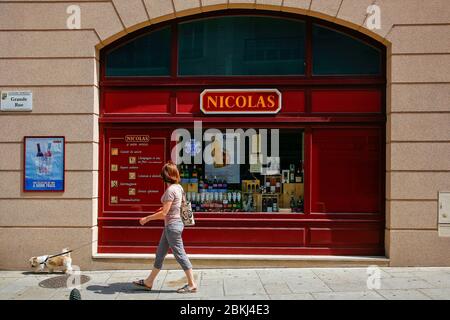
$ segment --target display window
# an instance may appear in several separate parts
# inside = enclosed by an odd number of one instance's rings
[[[187,195],[187,200],[191,202],[194,210],[199,213],[241,213],[245,214],[258,213],[304,214],[304,130],[272,129],[231,129],[214,131],[209,142],[202,142],[192,139],[179,141],[182,160],[179,166],[181,177],[181,183]],[[200,153],[202,161],[196,161]],[[202,136],[208,136],[205,129]]]

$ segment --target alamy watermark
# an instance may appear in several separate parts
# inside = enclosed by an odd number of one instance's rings
[[[247,164],[267,164],[272,158],[279,158],[279,129],[258,129],[248,128],[228,129],[222,130],[214,128],[209,128],[203,132],[202,121],[194,121],[193,137],[189,130],[182,128],[177,129],[172,132],[171,140],[177,143],[172,149],[171,154],[171,159],[177,164],[203,164]],[[205,147],[202,151],[202,142],[205,142]],[[249,149],[245,148],[248,141]],[[270,154],[269,151],[269,141],[270,143]]]
[[[71,5],[67,7],[66,12],[69,15],[66,21],[66,25],[68,29],[81,29],[81,10],[80,6],[76,5]]]

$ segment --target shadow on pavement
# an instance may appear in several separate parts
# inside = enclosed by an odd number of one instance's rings
[[[169,293],[176,293],[176,290],[151,290],[151,291],[143,289],[137,287],[131,283],[125,282],[120,282],[118,283],[113,283],[105,285],[91,285],[85,288],[88,290],[98,294],[104,294],[108,295],[109,294],[121,293],[134,294],[132,293],[140,294],[146,292],[150,294]]]

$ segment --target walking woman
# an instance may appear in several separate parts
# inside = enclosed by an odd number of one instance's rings
[[[184,225],[181,219],[180,210],[184,191],[180,183],[180,175],[176,165],[170,161],[163,166],[161,173],[162,180],[167,184],[166,190],[161,199],[162,207],[152,215],[140,219],[140,224],[144,225],[150,221],[155,220],[160,220],[164,219],[165,225],[156,254],[154,265],[150,275],[145,279],[133,282],[136,285],[147,290],[151,290],[155,279],[162,268],[163,262],[167,254],[170,247],[177,261],[183,269],[187,278],[187,284],[176,291],[179,293],[193,293],[197,291],[197,286],[194,279],[192,266],[186,254],[183,243],[182,236]]]

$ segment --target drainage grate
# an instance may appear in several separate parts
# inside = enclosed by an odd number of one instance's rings
[[[70,276],[71,275],[62,275],[64,276],[59,276],[50,278],[44,280],[39,283],[39,287],[46,288],[56,289],[61,288],[67,288],[67,282]],[[88,276],[84,275],[80,275],[79,278],[79,285],[84,284],[88,282],[91,278]],[[76,283],[72,283],[73,286]]]

